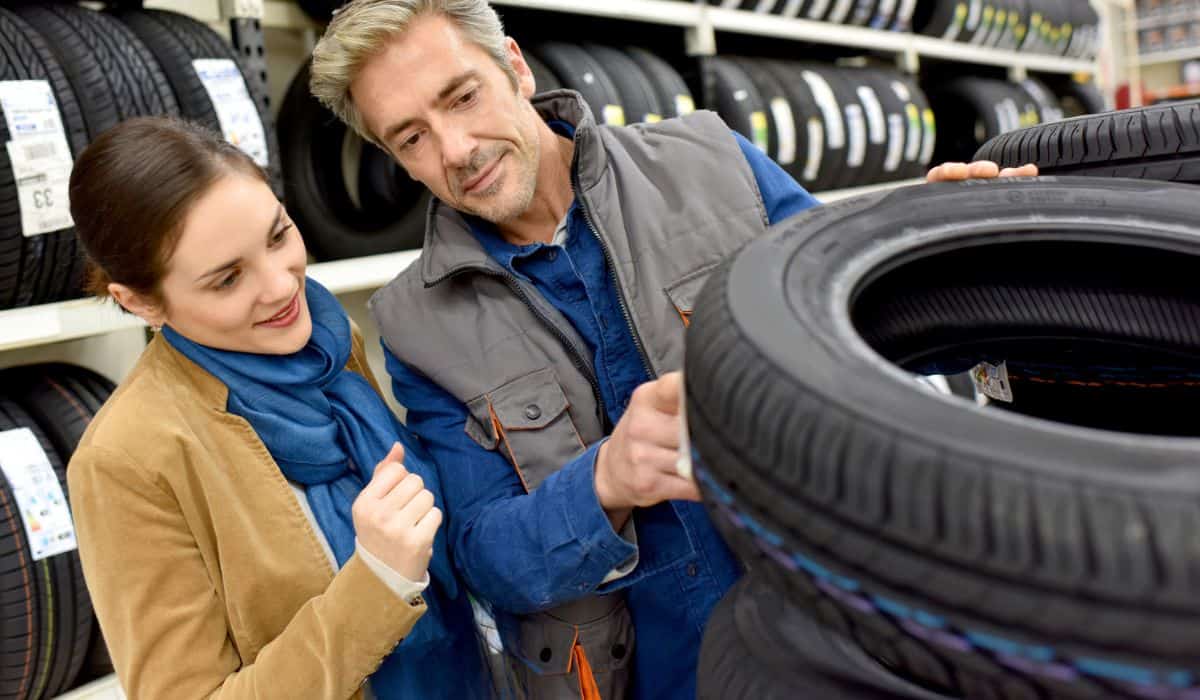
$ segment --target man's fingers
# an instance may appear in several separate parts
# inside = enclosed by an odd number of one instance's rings
[[[682,389],[682,372],[675,371],[663,375],[653,382],[653,393],[654,407],[660,411],[672,415],[679,414],[680,393]]]
[[[1000,170],[998,165],[993,161],[974,161],[967,166],[968,174],[968,178],[975,179],[983,179],[994,178],[998,175]]]
[[[1022,166],[1013,168],[1005,168],[999,172],[999,177],[1033,177],[1038,175],[1038,169],[1036,165],[1032,164],[1027,164]]]
[[[967,179],[968,171],[966,163],[950,162],[934,167],[927,175],[927,182],[937,182]]]
[[[701,501],[701,495],[695,482],[684,478],[675,473],[670,475],[664,475],[661,485],[662,500],[672,500]]]

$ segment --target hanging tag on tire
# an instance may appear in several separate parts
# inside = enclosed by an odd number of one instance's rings
[[[978,392],[992,399],[1010,403],[1014,401],[1005,361],[996,366],[986,362],[980,362],[970,372],[971,379]]]

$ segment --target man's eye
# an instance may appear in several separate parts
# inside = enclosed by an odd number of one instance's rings
[[[461,96],[457,101],[457,105],[464,106],[474,101],[478,91],[477,89],[473,89]]]

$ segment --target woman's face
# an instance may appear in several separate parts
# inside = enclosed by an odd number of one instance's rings
[[[186,218],[178,246],[168,262],[161,288],[163,303],[156,325],[169,325],[180,334],[197,343],[218,349],[263,354],[291,354],[301,349],[311,337],[312,323],[305,296],[306,250],[298,231],[266,183],[254,176],[233,172],[221,178],[196,201]]]

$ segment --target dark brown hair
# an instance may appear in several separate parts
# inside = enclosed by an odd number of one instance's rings
[[[79,240],[88,255],[89,267],[88,291],[97,296],[108,296],[107,285],[113,281],[159,301],[160,282],[181,234],[183,221],[193,203],[224,175],[235,171],[268,181],[264,172],[250,157],[217,134],[197,124],[166,117],[141,117],[125,121],[104,133],[85,149],[74,165],[69,184],[70,207]]]

